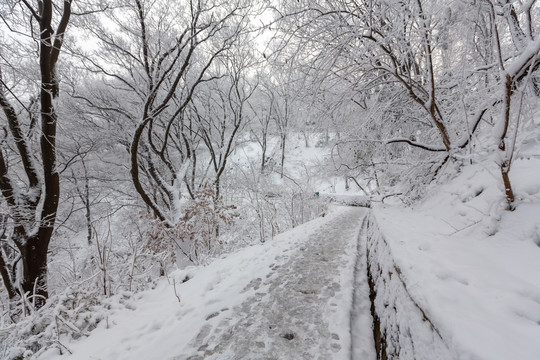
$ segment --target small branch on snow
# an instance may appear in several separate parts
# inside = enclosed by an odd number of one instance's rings
[[[179,304],[181,301],[181,299],[177,292],[176,285],[176,279],[173,279],[173,287],[175,295],[178,300]]]
[[[396,139],[392,139],[386,140],[386,144],[399,143],[406,143],[411,146],[420,148],[427,151],[436,152],[444,152],[448,151],[444,148],[439,148],[435,147],[425,144],[418,143],[406,138],[394,138]]]
[[[480,223],[482,221],[480,220],[476,221],[474,221],[474,222],[460,229],[456,229],[456,231],[448,235],[451,236],[452,236],[458,233],[471,227]]]
[[[400,196],[404,194],[402,193],[397,193],[393,194],[389,194],[382,197],[381,202],[382,203],[384,204],[384,200],[390,197],[396,196]],[[399,198],[403,203],[404,203],[403,199]]]
[[[59,347],[64,349],[71,355],[73,354],[71,350],[64,345],[58,340],[55,340],[55,342]]]

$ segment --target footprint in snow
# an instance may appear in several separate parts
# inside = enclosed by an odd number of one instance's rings
[[[206,316],[205,320],[207,321],[213,318],[218,316],[219,314],[219,312],[214,312]]]

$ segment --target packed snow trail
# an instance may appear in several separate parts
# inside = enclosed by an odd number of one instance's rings
[[[194,344],[199,351],[188,360],[203,359],[350,359],[350,335],[343,331],[343,325],[347,325],[347,319],[333,316],[339,311],[338,306],[350,300],[350,289],[342,289],[343,284],[341,280],[345,280],[354,269],[351,263],[356,245],[359,229],[366,211],[358,208],[348,208],[326,224],[324,228],[308,237],[305,242],[276,258],[265,278],[254,278],[244,290],[253,294],[242,303],[232,309],[233,315],[216,321],[217,326],[208,325],[202,328],[200,333],[196,336]],[[345,323],[331,323],[337,320]],[[372,336],[370,331],[365,336]]]
[[[359,207],[332,206],[327,215],[280,235],[264,244],[248,247],[216,261],[205,267],[196,267],[176,272],[173,276],[176,281],[176,296],[173,286],[164,281],[154,289],[124,299],[125,307],[111,312],[103,322],[86,337],[61,343],[71,354],[64,351],[61,357],[55,348],[48,351],[38,359],[91,359],[112,360],[131,359],[160,360],[171,359],[182,360],[217,359],[221,360],[260,359],[298,360],[303,359],[337,360],[354,359],[370,360],[375,358],[368,314],[353,317],[364,321],[351,321],[351,314],[355,311],[369,309],[369,304],[353,304],[354,281],[358,282],[358,270],[356,277],[358,235],[367,210]],[[351,327],[357,341],[351,343]]]

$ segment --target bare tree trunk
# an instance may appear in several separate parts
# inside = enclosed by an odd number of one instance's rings
[[[45,242],[43,238],[38,235],[27,239],[26,241],[26,245],[21,248],[21,259],[23,267],[23,277],[21,283],[21,288],[26,293],[35,296],[34,306],[38,308],[42,307],[48,298],[47,275],[47,257],[48,243]]]
[[[36,308],[43,306],[48,297],[47,284],[47,252],[54,228],[60,193],[59,175],[56,168],[56,147],[57,117],[52,99],[59,93],[58,79],[56,75],[56,66],[71,13],[71,0],[65,0],[61,18],[55,32],[52,26],[52,19],[54,11],[52,0],[42,0],[37,10],[25,1],[24,6],[30,11],[32,19],[38,22],[40,30],[39,54],[40,80],[41,86],[40,95],[41,117],[40,156],[43,171],[39,175],[27,139],[23,134],[17,112],[10,104],[2,86],[0,86],[0,104],[7,118],[11,134],[16,145],[18,156],[27,179],[29,189],[26,193],[20,190],[17,183],[10,176],[10,169],[0,151],[0,190],[10,208],[10,216],[15,222],[12,239],[20,253],[23,271],[20,280],[22,292],[35,295],[34,304]]]
[[[287,134],[283,133],[281,135],[281,155],[280,174],[282,179],[284,175],[284,166],[285,158],[286,140],[286,135]]]
[[[512,92],[512,80],[509,74],[506,74],[505,89],[505,98],[503,102],[504,106],[504,127],[499,144],[499,151],[501,151],[504,158],[500,165],[500,169],[504,187],[508,210],[514,210],[514,201],[515,199],[509,176],[511,165],[511,160],[512,154],[508,154],[505,141],[510,121],[511,96]]]
[[[508,174],[510,169],[506,161],[500,167],[503,182],[505,189],[505,193],[507,204],[507,209],[509,210],[513,210],[515,209],[514,204],[514,199],[515,201],[514,195],[511,184]]]
[[[88,245],[92,244],[93,231],[92,226],[92,217],[90,195],[90,190],[88,170],[85,162],[84,158],[81,158],[81,161],[84,172],[84,189],[80,189],[77,179],[73,171],[72,170],[72,175],[78,195],[85,208],[85,216],[87,231],[87,241]]]
[[[262,151],[261,166],[261,174],[263,174],[265,170],[266,158],[267,147],[266,138],[266,134],[262,134],[263,138],[261,144]]]
[[[11,278],[9,274],[9,268],[8,264],[4,255],[3,249],[0,249],[0,275],[2,278],[3,282],[8,294],[8,298],[11,300],[15,298],[17,295],[17,293]]]

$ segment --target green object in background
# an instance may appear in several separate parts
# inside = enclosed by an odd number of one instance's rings
[[[315,197],[319,197],[320,196],[319,192],[315,192]]]

